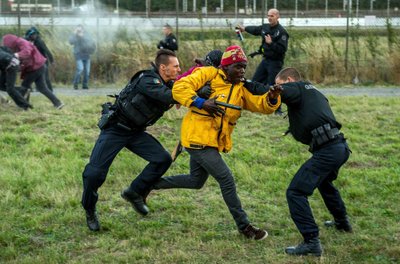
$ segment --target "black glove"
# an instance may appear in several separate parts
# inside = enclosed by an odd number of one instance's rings
[[[250,90],[254,89],[255,84],[251,81],[253,80],[249,80],[245,78],[242,78],[241,82],[243,82],[243,86],[247,89]]]
[[[261,54],[259,51],[255,51],[255,52],[250,53],[248,56],[252,58],[253,58],[258,55],[262,55]]]
[[[205,99],[209,99],[210,96],[212,92],[212,90],[209,84],[207,84],[205,85],[196,92],[198,96]]]
[[[282,86],[277,84],[274,85],[269,87],[268,95],[269,99],[277,99],[279,95],[280,95],[283,90]]]
[[[165,44],[165,43],[162,39],[157,46],[157,48],[162,49],[164,48]]]
[[[225,111],[217,105],[216,104],[215,102],[217,97],[215,97],[211,99],[207,99],[203,104],[202,109],[203,109],[209,113],[210,115],[215,116],[215,115],[220,116],[225,114]]]

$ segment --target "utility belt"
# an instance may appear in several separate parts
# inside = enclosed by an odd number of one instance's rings
[[[108,102],[102,105],[102,114],[97,124],[100,129],[104,129],[112,125],[116,126],[124,130],[129,131],[135,131],[139,130],[138,128],[134,127],[127,122],[123,119],[115,108],[112,103]]]
[[[316,128],[311,131],[312,137],[312,139],[309,150],[312,152],[321,148],[326,145],[342,141],[344,137],[342,133],[341,134],[338,128],[331,128],[330,124],[328,123]]]

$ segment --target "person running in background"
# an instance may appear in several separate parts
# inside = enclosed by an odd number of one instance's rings
[[[6,91],[16,104],[19,107],[27,111],[30,108],[34,108],[29,103],[24,97],[25,94],[20,93],[15,86],[16,81],[19,68],[20,61],[14,56],[13,52],[8,48],[0,45],[0,90]]]
[[[25,39],[33,43],[37,48],[42,55],[47,59],[46,62],[45,79],[47,87],[49,90],[53,91],[53,87],[51,81],[50,82],[49,70],[50,64],[54,64],[54,59],[52,54],[45,43],[42,39],[38,30],[36,27],[32,27],[26,31],[25,35]]]
[[[24,39],[12,34],[8,34],[2,37],[3,45],[11,49],[15,57],[20,60],[21,64],[21,77],[22,81],[21,88],[25,90],[24,94],[29,92],[32,83],[34,82],[39,92],[46,96],[53,104],[55,108],[60,109],[64,107],[64,104],[48,89],[45,81],[46,59],[32,43]]]

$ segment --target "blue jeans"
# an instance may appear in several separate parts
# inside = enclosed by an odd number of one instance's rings
[[[208,178],[209,174],[214,177],[220,186],[223,198],[228,208],[236,223],[237,227],[241,230],[245,228],[249,223],[248,217],[242,207],[241,202],[237,194],[235,182],[232,173],[224,161],[216,148],[208,147],[200,150],[190,149],[186,149],[190,156],[190,174],[163,177],[158,180],[153,187],[155,189],[183,188],[194,189],[198,189],[202,188]]]
[[[76,69],[74,77],[73,82],[74,87],[78,86],[78,85],[80,82],[81,75],[83,72],[83,78],[82,87],[84,88],[88,88],[88,83],[89,79],[91,62],[89,57],[89,59],[76,59]]]
[[[348,160],[350,151],[344,138],[342,142],[322,147],[321,149],[314,151],[312,157],[304,163],[294,176],[287,190],[286,195],[291,216],[299,231],[305,238],[310,234],[318,234],[319,230],[312,213],[308,200],[308,196],[311,196],[315,189],[318,188],[326,206],[335,219],[343,219],[347,214],[345,205],[337,188],[334,186],[333,181],[337,178],[340,167]]]

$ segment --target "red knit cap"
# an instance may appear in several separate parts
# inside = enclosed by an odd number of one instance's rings
[[[224,66],[236,63],[243,62],[247,62],[247,58],[244,52],[240,46],[235,45],[233,46],[229,46],[225,51],[223,54],[221,61],[221,66]]]

